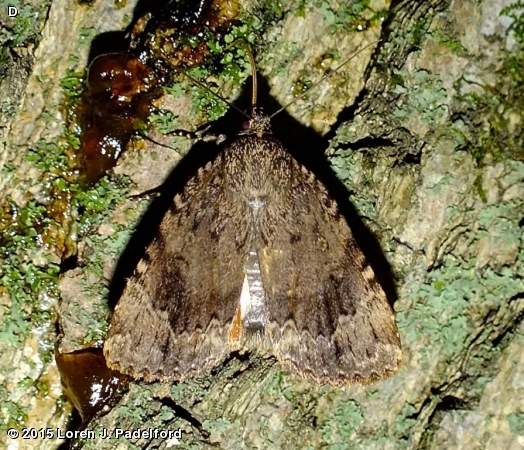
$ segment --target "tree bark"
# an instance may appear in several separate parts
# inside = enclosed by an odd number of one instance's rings
[[[351,200],[349,223],[395,309],[405,360],[397,375],[368,386],[329,387],[315,385],[283,370],[273,358],[265,355],[234,355],[205,378],[170,384],[134,382],[115,407],[88,424],[98,438],[79,441],[82,448],[282,448],[339,449],[524,448],[524,239],[524,186],[523,91],[524,11],[511,1],[373,1],[361,11],[359,2],[250,2],[241,6],[240,21],[261,18],[254,45],[262,81],[261,102],[274,110],[294,99],[291,90],[320,79],[331,61],[331,70],[367,44],[379,40],[272,121],[277,135],[295,155],[303,151],[306,166],[325,156],[332,167],[325,176],[337,196]],[[0,178],[2,210],[2,238],[0,360],[2,435],[8,428],[70,429],[71,407],[64,399],[53,354],[60,324],[61,351],[71,351],[87,342],[104,338],[107,329],[109,289],[118,257],[141,249],[125,248],[148,202],[128,197],[161,184],[192,144],[181,140],[174,151],[146,142],[143,149],[130,148],[107,176],[83,192],[66,162],[72,151],[65,131],[64,82],[85,69],[93,36],[126,28],[135,6],[98,2],[88,5],[55,0],[25,10],[34,34],[5,42],[17,58],[3,61]],[[192,97],[188,92],[179,98],[165,96],[161,106],[177,115],[179,124],[199,125],[204,116],[192,117]],[[180,441],[158,437],[100,439],[101,430],[117,430],[182,430]],[[7,439],[8,448],[53,449],[64,441],[55,439]],[[90,216],[85,216],[87,197],[94,198]],[[37,17],[26,11],[49,8],[48,13]],[[62,263],[76,254],[75,268]],[[4,29],[16,30],[2,19]]]

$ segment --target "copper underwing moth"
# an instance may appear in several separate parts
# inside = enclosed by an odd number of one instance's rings
[[[199,170],[176,196],[161,222],[156,234],[126,285],[113,314],[104,350],[109,366],[137,378],[166,381],[182,380],[202,374],[219,364],[232,351],[259,346],[269,347],[282,366],[313,382],[341,385],[357,382],[366,383],[385,378],[398,370],[402,356],[399,335],[393,313],[385,294],[335,201],[315,175],[299,164],[272,134],[269,117],[259,108],[253,106],[246,128],[220,150],[217,157]]]

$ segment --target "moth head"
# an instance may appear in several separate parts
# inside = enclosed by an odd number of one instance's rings
[[[248,121],[243,124],[243,130],[240,134],[246,135],[250,135],[255,134],[259,137],[261,137],[265,134],[271,134],[271,130],[270,117],[264,113],[263,109],[259,107],[253,107],[250,115]]]

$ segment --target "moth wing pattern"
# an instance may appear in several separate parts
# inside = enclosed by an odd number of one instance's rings
[[[174,381],[196,376],[218,364],[229,353],[228,336],[237,308],[241,290],[247,251],[245,242],[247,223],[245,206],[228,198],[228,192],[224,188],[223,163],[220,155],[190,179],[163,217],[156,236],[147,248],[144,256],[129,279],[112,316],[109,332],[104,347],[104,353],[111,367],[135,377],[147,380]]]
[[[338,207],[321,182],[293,159],[290,169],[292,182],[290,188],[282,192],[283,198],[278,210],[266,215],[266,223],[260,228],[271,232],[261,236],[258,252],[267,305],[267,334],[280,363],[313,381],[337,385],[349,384],[354,382],[367,383],[387,377],[396,371],[401,361],[400,340],[393,312],[373,271],[355,240],[346,220],[339,212]]]

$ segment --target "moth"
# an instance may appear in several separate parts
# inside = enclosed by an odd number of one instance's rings
[[[298,163],[272,134],[269,117],[259,108],[253,107],[246,128],[220,150],[216,158],[198,170],[175,197],[160,224],[156,234],[126,285],[113,314],[104,350],[109,366],[134,377],[148,380],[173,381],[198,376],[216,366],[233,351],[260,346],[270,348],[282,366],[313,382],[341,385],[357,382],[366,383],[385,378],[398,370],[402,356],[399,335],[392,310],[382,289],[335,201],[314,174]]]

